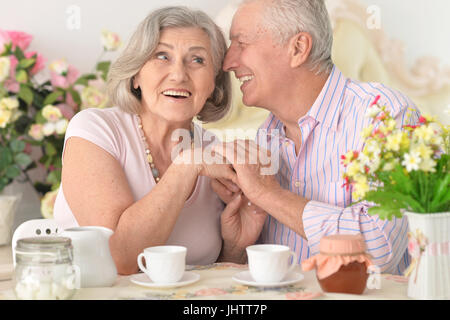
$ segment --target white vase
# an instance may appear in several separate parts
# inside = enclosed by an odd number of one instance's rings
[[[408,220],[410,235],[413,235],[417,240],[417,235],[421,234],[426,242],[423,246],[423,250],[416,260],[416,264],[409,277],[408,288],[408,296],[415,299],[429,300],[430,299],[450,299],[450,257],[449,253],[450,249],[450,212],[443,213],[423,214],[405,212]],[[410,237],[410,242],[409,247],[413,246]]]
[[[0,195],[0,245],[6,245],[11,243],[12,233],[12,228],[17,205],[21,197],[22,196],[8,195]]]

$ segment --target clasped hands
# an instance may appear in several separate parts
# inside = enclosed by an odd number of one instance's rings
[[[279,185],[274,176],[276,172],[270,172],[272,161],[270,152],[258,146],[254,141],[246,140],[237,140],[227,143],[217,144],[212,148],[216,156],[225,159],[225,164],[233,169],[234,175],[229,178],[223,177],[215,177],[211,183],[213,189],[227,205],[221,216],[221,229],[224,242],[224,259],[231,261],[242,261],[246,246],[255,244],[260,234],[267,216],[263,208],[263,198],[266,193],[276,189]],[[208,165],[204,169],[208,171]]]

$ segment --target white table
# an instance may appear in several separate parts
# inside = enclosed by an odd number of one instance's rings
[[[118,276],[116,283],[112,287],[100,288],[84,288],[77,291],[74,296],[73,300],[117,300],[128,299],[197,300],[296,300],[318,299],[331,300],[376,300],[380,299],[399,300],[409,299],[407,295],[407,279],[401,276],[396,276],[385,274],[381,274],[381,284],[380,289],[366,289],[362,295],[323,293],[316,279],[314,271],[302,272],[305,277],[302,281],[294,285],[278,288],[261,288],[242,285],[231,279],[234,274],[247,270],[247,265],[240,265],[229,263],[220,263],[207,266],[193,266],[191,271],[199,274],[201,278],[198,282],[184,287],[164,289],[142,287],[131,282],[129,276]],[[10,270],[8,274],[0,274],[0,300],[16,299],[13,289],[14,285],[12,278],[13,273],[11,247],[3,245],[0,249],[0,270]],[[300,272],[300,267],[296,271]]]

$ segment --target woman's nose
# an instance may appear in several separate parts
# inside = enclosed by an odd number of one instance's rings
[[[230,46],[226,54],[223,64],[223,70],[226,72],[232,71],[236,69],[239,65],[238,60],[238,53],[236,49],[232,46]]]
[[[183,62],[179,61],[181,62],[176,62],[172,65],[169,76],[170,80],[176,82],[182,82],[186,80],[187,80],[188,77],[186,67]]]

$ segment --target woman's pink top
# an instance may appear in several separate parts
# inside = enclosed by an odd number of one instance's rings
[[[87,140],[97,145],[112,155],[121,164],[136,202],[149,193],[156,184],[147,161],[143,142],[140,137],[137,120],[137,116],[122,111],[117,107],[104,109],[97,109],[93,108],[84,110],[78,113],[72,118],[66,131],[64,147],[70,137],[79,137]],[[210,185],[210,177],[199,176],[194,192],[186,202],[180,214],[173,230],[166,244],[187,246],[186,264],[203,265],[213,263],[218,259],[222,244],[220,228],[220,215],[224,207],[219,197],[215,194]],[[63,189],[61,184],[54,206],[54,217],[59,226],[63,229],[78,226],[77,221],[64,196]],[[203,137],[202,127],[195,126],[196,134]],[[202,141],[204,147],[208,141]]]

